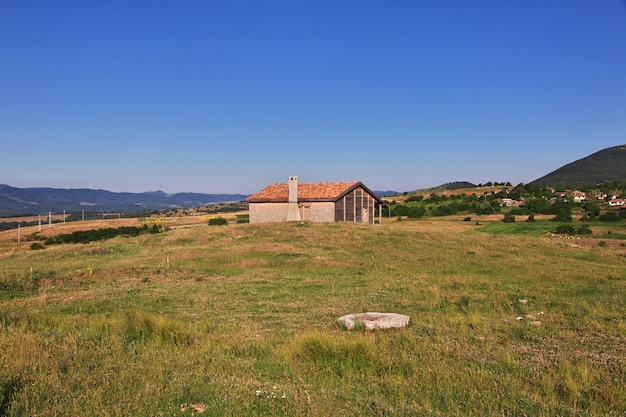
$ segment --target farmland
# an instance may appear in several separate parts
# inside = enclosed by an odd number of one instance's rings
[[[546,223],[503,225],[499,215],[469,222],[458,216],[397,221],[391,218],[376,226],[296,223],[189,227],[89,243],[46,246],[45,250],[30,250],[30,241],[17,242],[15,231],[0,232],[0,415],[180,415],[223,416],[262,415],[333,416],[567,415],[588,416],[623,415],[626,411],[626,300],[625,224],[599,224],[591,237],[560,239],[545,234]],[[398,312],[412,317],[407,328],[378,332],[340,330],[334,320],[345,314],[368,311]],[[22,232],[49,236],[80,229],[78,222]],[[138,219],[112,219],[88,224],[94,227],[141,226]]]

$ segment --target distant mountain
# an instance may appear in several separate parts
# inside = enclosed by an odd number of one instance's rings
[[[441,189],[448,190],[454,190],[470,188],[475,188],[478,186],[474,184],[469,182],[462,182],[458,181],[456,182],[448,183],[441,186],[440,187]]]
[[[415,190],[411,193],[418,194],[429,194],[434,192],[451,191],[462,189],[468,189],[475,188],[478,186],[469,182],[461,181],[457,181],[425,189],[421,189]]]
[[[530,183],[539,186],[552,186],[561,185],[569,187],[613,181],[622,180],[626,179],[626,144],[605,149],[566,165]]]
[[[379,198],[383,197],[392,196],[396,196],[402,193],[398,192],[399,191],[373,191],[375,195],[379,197]]]
[[[31,215],[44,214],[49,212],[60,213],[64,210],[68,213],[82,211],[80,210],[99,212],[133,212],[145,210],[157,210],[175,208],[199,207],[218,203],[242,201],[248,196],[240,194],[217,194],[183,193],[168,194],[162,191],[138,193],[117,193],[104,190],[80,189],[30,188],[18,188],[0,184],[0,216]]]

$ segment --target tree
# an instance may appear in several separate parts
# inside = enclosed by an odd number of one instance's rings
[[[550,203],[547,199],[541,198],[527,198],[525,201],[525,208],[527,208],[530,213],[536,213],[534,214],[542,213],[544,214],[548,212],[550,208]]]
[[[505,213],[502,221],[505,223],[514,223],[516,220],[515,216],[510,213]]]
[[[600,221],[607,222],[619,222],[623,219],[617,211],[607,211],[606,213],[602,214],[599,218]]]
[[[571,214],[571,210],[570,210],[569,214],[565,208],[559,208],[556,213],[556,215],[552,220],[551,218],[552,221],[561,222],[569,222],[573,221]]]
[[[414,206],[398,205],[393,207],[391,215],[400,217],[405,216],[409,218],[420,218],[426,213],[426,209],[422,206]]]
[[[582,206],[586,213],[586,214],[591,222],[592,221],[600,215],[600,207],[598,203],[594,201],[586,201]]]
[[[405,203],[414,202],[419,202],[423,200],[423,196],[421,195],[415,195],[417,196],[412,196],[406,199],[405,202]]]

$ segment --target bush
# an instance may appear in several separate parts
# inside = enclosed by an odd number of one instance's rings
[[[553,233],[560,234],[566,234],[573,235],[575,234],[574,230],[574,226],[568,225],[561,225],[556,227]]]
[[[432,209],[432,215],[435,216],[446,216],[451,215],[456,213],[456,210],[450,205],[437,205],[436,207]]]
[[[249,215],[247,214],[243,214],[245,215],[236,215],[237,219],[236,223],[241,224],[245,223],[249,223]]]
[[[518,207],[514,207],[510,209],[510,213],[513,215],[522,215],[529,214],[529,210],[524,208]]]
[[[468,222],[472,220],[471,217],[468,216],[464,218],[463,221],[467,221]]]
[[[603,222],[619,222],[623,219],[617,211],[609,211],[599,216],[599,220]]]
[[[562,209],[557,210],[556,215],[551,221],[562,222],[569,222],[573,221],[571,214],[571,210],[569,210],[561,208]]]
[[[586,224],[578,227],[571,225],[561,225],[556,227],[554,233],[558,234],[579,235],[584,235],[593,233]]]
[[[208,224],[208,225],[212,226],[221,225],[228,225],[228,221],[226,218],[222,217],[215,217],[217,218],[213,218],[209,219]]]
[[[39,250],[44,249],[44,246],[39,243],[35,242],[30,245],[30,249],[33,250]]]
[[[420,196],[412,196],[406,199],[405,202],[405,203],[414,202],[419,202],[423,200],[423,196],[419,195]]]
[[[505,213],[502,221],[506,223],[514,223],[516,220],[515,216],[510,214],[511,213]]]
[[[533,214],[532,214],[530,215],[529,215],[526,221],[528,223],[535,222],[535,218]]]
[[[134,237],[140,234],[148,231],[147,225],[142,227],[125,226],[117,228],[93,229],[85,231],[79,231],[68,234],[62,234],[52,237],[48,237],[45,242],[45,245],[68,243],[87,243],[95,241],[110,239],[121,235],[129,237]]]
[[[473,206],[471,208],[474,213],[481,215],[488,215],[492,214],[496,212],[494,208],[494,207],[487,203],[480,203],[482,204],[477,204]]]
[[[392,213],[393,216],[405,216],[409,218],[420,218],[426,213],[426,209],[422,206],[412,206],[398,205],[393,208]]]

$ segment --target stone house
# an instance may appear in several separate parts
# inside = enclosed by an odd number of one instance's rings
[[[298,176],[290,176],[289,183],[272,184],[247,198],[249,205],[249,223],[283,222],[290,221],[328,222],[350,222],[366,224],[375,224],[375,208],[381,208],[387,204],[379,198],[368,188],[359,181],[348,182],[298,183]],[[378,210],[380,218],[382,210]]]

